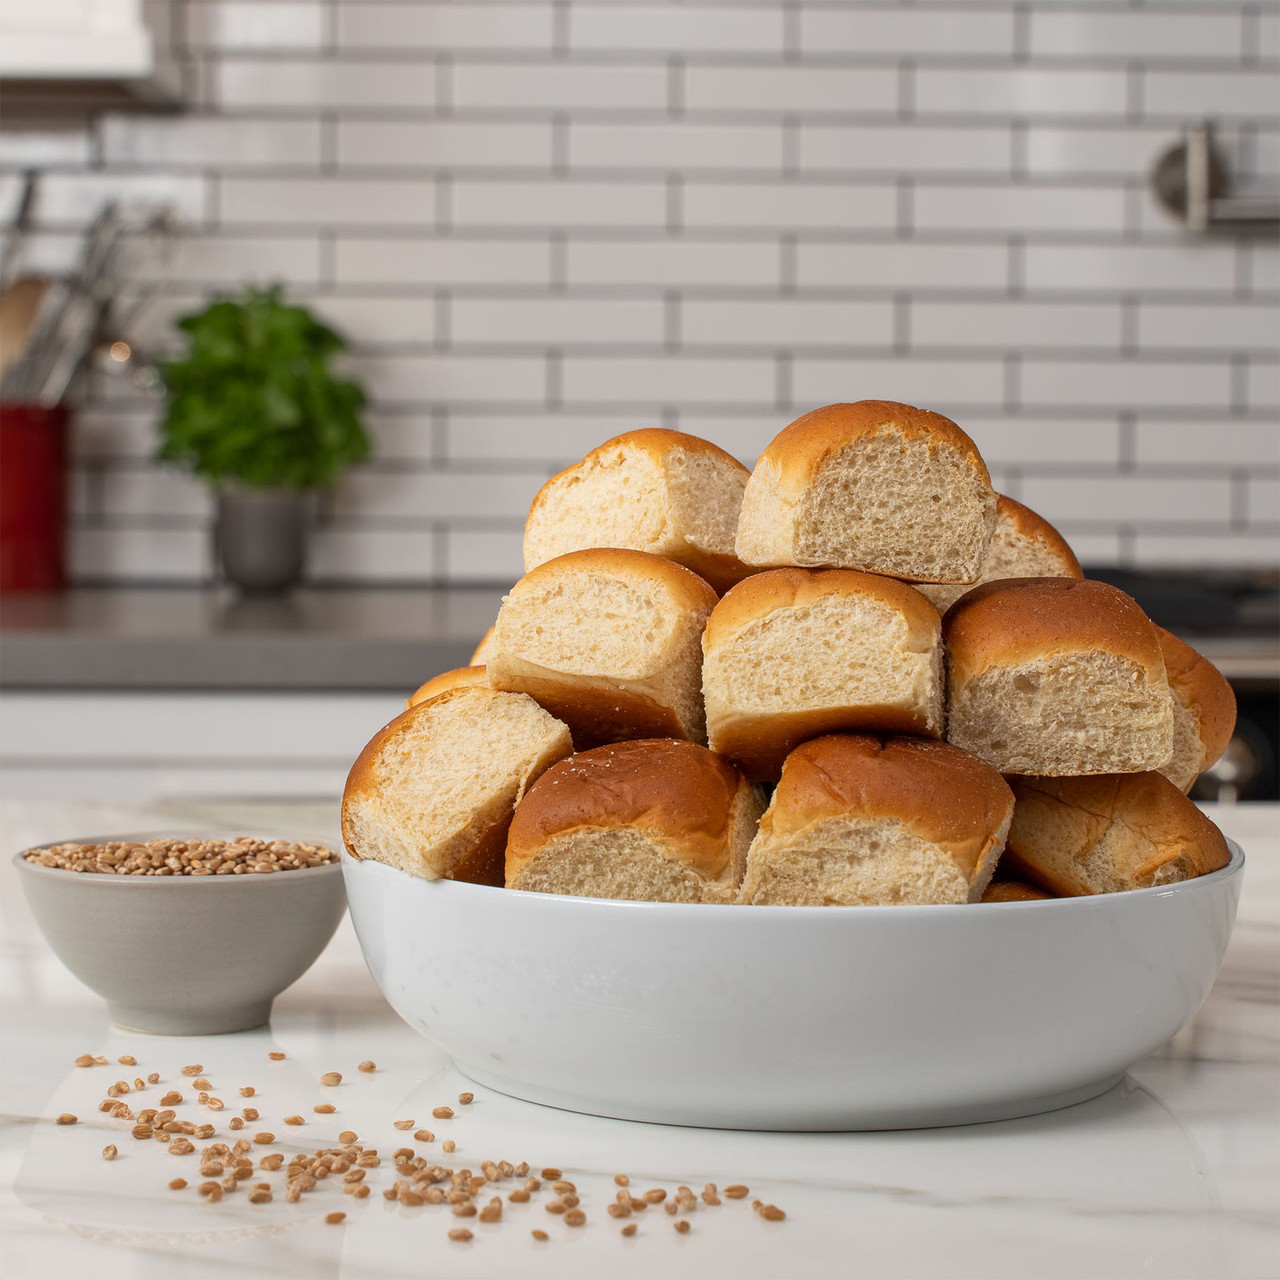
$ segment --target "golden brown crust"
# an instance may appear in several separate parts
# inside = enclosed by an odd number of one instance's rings
[[[408,708],[454,688],[472,685],[487,685],[486,667],[482,665],[474,665],[466,667],[454,669],[441,673],[425,682],[405,701]]]
[[[617,682],[592,684],[592,678],[552,673],[540,678],[522,670],[509,691],[526,693],[547,711],[570,728],[576,751],[582,751],[631,738],[685,737],[685,730],[674,708],[634,690],[618,687]]]
[[[557,836],[586,828],[639,828],[680,856],[705,879],[716,879],[728,865],[734,802],[748,784],[734,768],[708,749],[677,739],[654,739],[617,743],[582,752],[552,766],[534,783],[516,808],[506,847],[506,880],[508,884]]]
[[[967,751],[941,742],[905,737],[882,738],[859,734],[834,734],[808,742],[795,749],[785,762],[778,787],[760,828],[776,837],[796,836],[818,821],[851,816],[897,819],[916,837],[944,848],[969,880],[998,841],[1013,809],[1013,794],[998,771]]]
[[[1161,882],[1162,869],[1169,871],[1168,880],[1192,878],[1226,867],[1231,855],[1220,830],[1161,773],[1140,773],[1050,778],[1010,777],[1017,802],[1002,867],[1042,885],[1059,896],[1083,896],[1105,891],[1101,886],[1102,876],[1113,877],[1125,890]],[[1097,868],[1095,851],[1105,836],[1110,846],[1105,867]]]
[[[544,562],[527,572],[516,585],[516,589],[526,585],[535,585],[545,578],[554,579],[566,572],[598,572],[608,576],[640,577],[663,583],[672,590],[677,602],[691,608],[711,610],[720,598],[707,581],[691,570],[669,559],[646,552],[620,548],[592,548],[567,553]]]
[[[1011,578],[984,584],[967,592],[945,614],[942,633],[953,683],[967,681],[994,667],[1015,666],[1065,652],[1104,651],[1132,659],[1142,666],[1151,678],[1164,680],[1164,663],[1154,626],[1133,598],[1109,584],[1090,579],[1050,578]]]
[[[1216,667],[1189,645],[1163,628],[1155,626],[1156,632],[1163,655],[1168,682],[1176,698],[1196,717],[1202,750],[1198,772],[1202,772],[1218,760],[1233,737],[1237,712],[1235,696],[1230,684]]]
[[[492,624],[483,635],[469,661],[470,666],[482,666],[486,664],[491,645],[494,629]]]
[[[1061,562],[1065,571],[1063,576],[1081,580],[1084,575],[1078,560],[1070,546],[1054,526],[1031,509],[1005,495],[997,495],[997,524],[1005,523],[1017,531],[1022,537],[1039,543]]]
[[[757,572],[727,592],[711,612],[704,633],[703,654],[731,643],[744,629],[776,610],[809,605],[828,595],[871,596],[903,614],[909,629],[938,634],[939,618],[936,609],[919,591],[907,584],[885,576],[854,570],[788,567]]]
[[[993,880],[982,894],[980,901],[984,903],[1040,900],[1052,899],[1053,895],[1026,881],[1010,879]]]
[[[990,476],[976,445],[953,421],[938,413],[895,402],[868,400],[859,402],[831,404],[814,410],[793,421],[778,434],[762,454],[777,470],[779,492],[792,499],[808,486],[826,459],[862,436],[888,428],[908,439],[927,438],[940,444],[949,444],[968,459],[986,486],[990,488]]]

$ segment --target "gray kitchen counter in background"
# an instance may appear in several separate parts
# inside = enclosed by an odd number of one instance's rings
[[[436,673],[464,664],[496,615],[503,594],[499,587],[432,589],[341,589],[303,590],[284,598],[251,598],[216,589],[78,589],[59,594],[8,595],[0,605],[0,686],[11,689],[284,690],[338,691],[409,690]]]

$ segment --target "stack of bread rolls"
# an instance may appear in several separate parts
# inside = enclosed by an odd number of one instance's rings
[[[355,761],[343,800],[347,850],[426,878],[448,877],[536,892],[641,900],[756,905],[881,905],[1028,901],[1170,884],[1226,865],[1226,842],[1184,793],[1229,742],[1235,703],[1225,679],[1195,651],[1152,623],[1127,594],[1086,578],[1065,540],[1035,512],[995,492],[978,448],[952,420],[905,404],[866,401],[817,409],[784,428],[750,471],[712,444],[673,430],[638,430],[609,441],[546,483],[532,504],[524,539],[525,569],[467,667],[429,679]]]

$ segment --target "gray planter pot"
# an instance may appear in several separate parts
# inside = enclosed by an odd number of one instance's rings
[[[226,483],[217,492],[214,536],[217,560],[224,579],[248,594],[281,594],[300,584],[305,570],[308,541],[315,510],[314,491]]]

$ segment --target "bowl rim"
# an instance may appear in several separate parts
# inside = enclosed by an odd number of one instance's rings
[[[28,846],[14,855],[12,861],[21,871],[70,881],[122,886],[127,885],[170,886],[201,884],[219,884],[223,886],[268,881],[275,883],[287,882],[294,876],[309,878],[341,872],[342,858],[321,866],[301,868],[279,873],[255,873],[223,875],[121,876],[113,873],[77,872],[62,868],[45,866],[26,860],[27,852],[66,844],[99,844],[128,841],[135,842],[153,839],[195,840],[234,839],[235,835],[220,830],[178,834],[163,830],[62,838]],[[291,842],[320,843],[302,836]]]
[[[345,870],[360,866],[377,867],[434,891],[465,899],[501,893],[504,900],[536,900],[544,909],[549,904],[574,904],[563,909],[574,910],[607,908],[635,912],[677,914],[682,918],[708,920],[708,913],[718,919],[819,918],[825,920],[874,917],[898,919],[927,917],[961,908],[997,909],[1006,916],[1015,910],[1056,911],[1108,910],[1119,902],[1142,902],[1174,895],[1206,891],[1241,874],[1246,856],[1238,843],[1224,835],[1231,857],[1225,866],[1207,874],[1166,885],[1094,895],[993,903],[842,906],[757,905],[745,911],[724,911],[736,903],[667,903],[532,892],[444,879],[431,880],[414,876],[376,860],[355,858],[344,846],[338,865]]]

